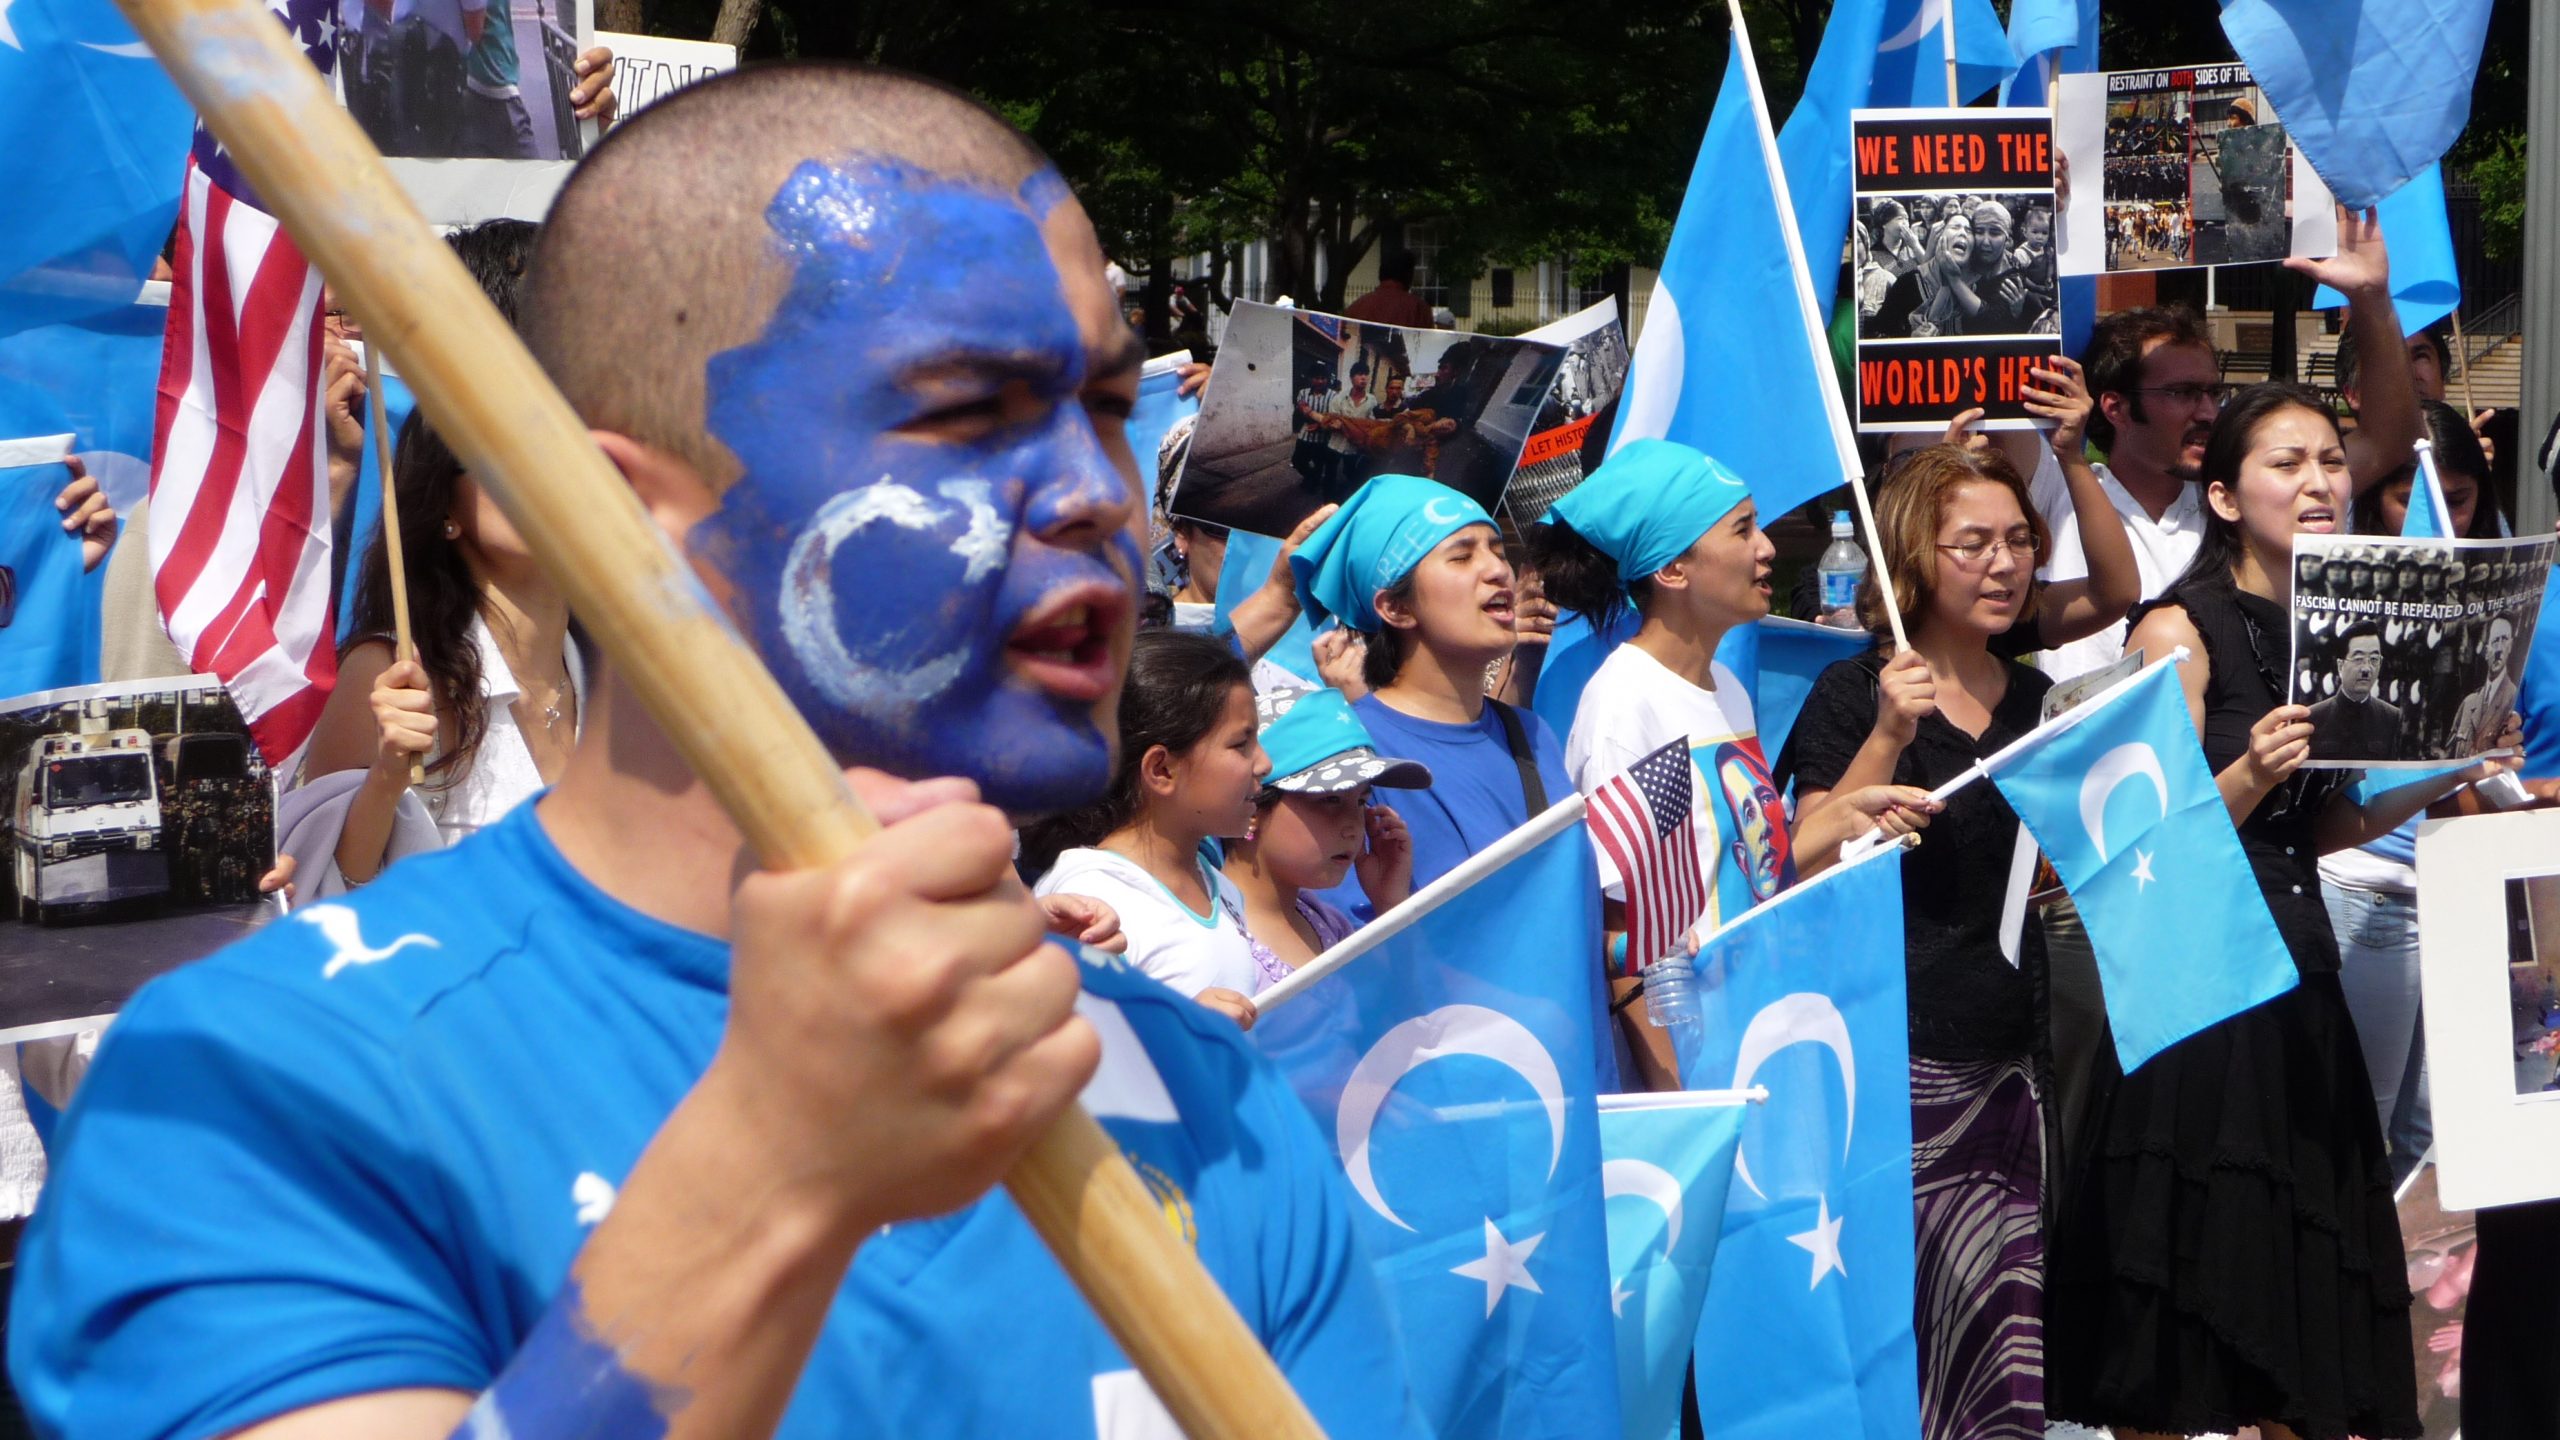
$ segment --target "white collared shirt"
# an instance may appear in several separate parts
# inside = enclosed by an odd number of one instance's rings
[[[2200,547],[2205,516],[2201,485],[2189,482],[2157,520],[2102,463],[2093,467],[2102,488],[2122,519],[2135,555],[2143,600],[2155,598],[2183,573]],[[2067,483],[2059,463],[2048,448],[2043,450],[2031,486],[2031,498],[2053,535],[2053,553],[2039,575],[2047,583],[2086,578],[2088,566]],[[2091,636],[2040,653],[2035,657],[2038,666],[2060,683],[2105,667],[2121,657],[2129,626],[2120,620]]]
[[[474,615],[471,637],[480,659],[486,725],[478,748],[460,774],[441,784],[432,780],[418,792],[432,815],[443,843],[448,846],[495,821],[545,788],[513,706],[523,692],[495,642],[484,615]],[[564,635],[564,658],[572,694],[565,701],[584,694],[583,661],[573,636]],[[576,722],[582,729],[584,714],[581,705]]]

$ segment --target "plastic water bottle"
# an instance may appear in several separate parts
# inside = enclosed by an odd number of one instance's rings
[[[1832,542],[1821,555],[1817,568],[1820,592],[1821,623],[1839,628],[1860,628],[1855,612],[1856,591],[1868,572],[1869,559],[1856,540],[1854,526],[1847,511],[1836,511],[1831,525]]]
[[[1693,1031],[1702,1025],[1702,1014],[1691,960],[1687,956],[1677,955],[1658,959],[1640,972],[1649,1021],[1655,1027],[1673,1031]]]

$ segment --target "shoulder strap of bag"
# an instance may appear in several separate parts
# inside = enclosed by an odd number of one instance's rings
[[[1548,809],[1548,799],[1525,728],[1516,710],[1504,702],[1487,697],[1487,702],[1494,710],[1503,729],[1507,746],[1517,768],[1528,815],[1534,817]]]

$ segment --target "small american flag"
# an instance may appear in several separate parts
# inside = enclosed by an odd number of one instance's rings
[[[1591,796],[1586,819],[1596,842],[1611,859],[1623,881],[1628,925],[1628,962],[1636,970],[1680,949],[1687,931],[1706,910],[1707,897],[1696,837],[1694,763],[1686,742],[1674,740],[1601,785]]]
[[[270,764],[283,769],[307,741],[335,678],[327,454],[322,429],[321,278],[274,217],[264,212],[221,148],[200,125],[191,156],[173,257],[175,272],[155,421],[149,535],[156,599],[172,640],[194,670],[223,680]],[[334,59],[334,6],[327,0],[271,0],[271,6],[325,74]]]

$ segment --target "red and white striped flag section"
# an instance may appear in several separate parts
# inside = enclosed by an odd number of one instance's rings
[[[224,681],[269,763],[282,771],[308,741],[335,677],[330,501],[322,409],[321,278],[200,125],[191,157],[173,255],[175,274],[155,419],[149,534],[156,598],[171,638],[193,669]],[[335,22],[329,0],[271,0],[271,6],[325,74],[333,67]]]
[[[1707,894],[1697,844],[1695,766],[1686,741],[1675,741],[1635,762],[1627,771],[1606,781],[1591,794],[1586,820],[1595,841],[1611,859],[1624,883],[1629,965],[1638,969],[1683,948],[1684,937],[1706,910]]]

